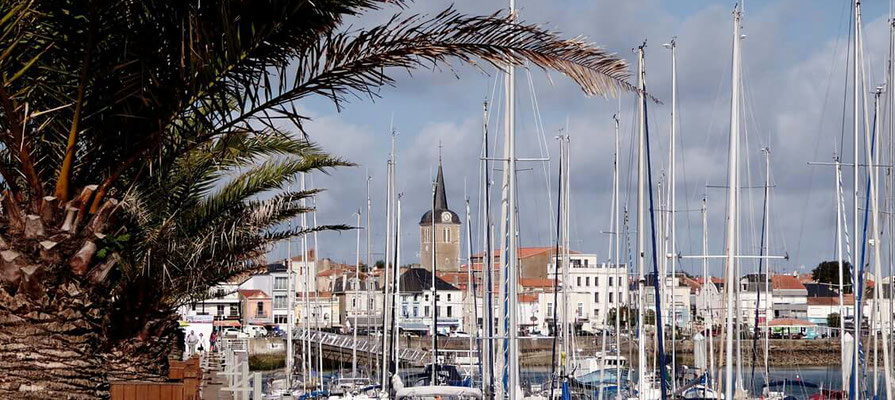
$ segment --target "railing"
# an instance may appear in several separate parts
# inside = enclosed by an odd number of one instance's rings
[[[248,338],[219,338],[217,345],[220,351],[224,352],[228,350],[231,350],[235,352],[247,352],[248,348]]]
[[[354,349],[354,340],[353,336],[330,333],[312,330],[298,330],[294,335],[295,339],[306,340],[326,346],[335,347],[341,349],[350,350]],[[428,356],[429,352],[418,349],[402,348],[399,352],[398,358],[402,361],[412,363],[419,363],[423,360],[428,360]],[[356,350],[359,352],[375,354],[382,354],[380,338],[371,340],[358,337]]]

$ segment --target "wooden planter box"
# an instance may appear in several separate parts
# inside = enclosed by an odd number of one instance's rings
[[[199,387],[201,380],[202,372],[199,366],[199,360],[197,356],[185,361],[169,361],[169,380],[166,382],[122,381],[111,382],[111,400],[199,400]]]

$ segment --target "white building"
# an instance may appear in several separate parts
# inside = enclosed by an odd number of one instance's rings
[[[666,276],[664,280],[664,287],[661,305],[663,311],[662,316],[662,320],[663,326],[670,326],[674,325],[680,328],[687,328],[691,321],[691,310],[690,287],[681,281],[682,273],[675,276]],[[646,275],[643,291],[644,311],[652,311],[654,316],[656,308],[656,302],[654,282],[654,275]],[[645,313],[646,317],[651,314]]]
[[[609,310],[627,305],[629,285],[626,265],[598,263],[596,254],[570,254],[569,282],[562,282],[563,274],[560,269],[558,279],[563,290],[567,290],[565,296],[561,291],[554,302],[554,295],[539,295],[539,320],[548,324],[552,322],[555,310],[557,318],[561,318],[563,310],[567,312],[565,321],[574,322],[578,328],[589,331],[614,326],[614,322],[607,325]],[[556,263],[551,263],[547,265],[548,279],[557,279]],[[563,303],[567,296],[568,306]]]
[[[223,282],[216,285],[210,289],[207,298],[187,305],[181,308],[180,314],[187,319],[197,316],[208,316],[215,320],[240,320],[240,302],[238,292],[240,285],[236,283]]]
[[[429,271],[421,268],[410,268],[401,274],[400,281],[400,300],[398,306],[400,328],[405,331],[427,332],[431,333],[433,317],[437,311],[438,332],[444,333],[462,330],[465,314],[465,299],[461,290],[449,284],[440,278],[436,278],[435,283],[437,291],[436,303],[438,308],[433,312],[433,305],[432,276]]]
[[[361,331],[373,331],[381,328],[382,322],[383,293],[379,284],[375,277],[364,273],[360,274],[360,280],[356,279],[353,271],[348,271],[334,281],[334,294],[338,298],[341,322],[343,326],[348,327],[357,325]]]

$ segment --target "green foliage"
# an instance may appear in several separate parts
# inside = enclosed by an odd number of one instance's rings
[[[98,248],[96,255],[100,259],[106,259],[111,253],[122,252],[126,247],[130,241],[131,235],[127,233],[116,235],[107,235],[99,241]]]
[[[316,96],[331,99],[340,109],[347,97],[376,97],[381,87],[396,82],[389,74],[397,70],[447,66],[450,59],[502,66],[527,62],[567,74],[589,95],[603,95],[631,89],[625,61],[580,39],[565,40],[537,26],[522,24],[509,15],[465,16],[452,9],[430,16],[400,14],[403,3],[386,0],[256,1],[137,1],[11,0],[0,3],[0,178],[10,200],[25,213],[38,214],[45,197],[52,193],[63,207],[86,188],[96,186],[95,194],[76,205],[93,214],[109,199],[122,200],[100,246],[100,259],[121,255],[116,271],[101,285],[117,304],[110,306],[126,318],[118,326],[138,332],[144,325],[130,319],[171,307],[205,293],[211,285],[252,269],[275,242],[307,232],[289,227],[285,222],[310,210],[309,201],[319,189],[294,190],[297,174],[319,172],[350,164],[315,147],[310,134],[339,134],[335,132],[307,132],[299,101]],[[387,6],[398,6],[399,13],[377,26],[360,30],[347,27],[345,20]],[[339,226],[320,226],[315,229],[343,229]]]
[[[838,313],[830,313],[827,317],[827,323],[828,327],[833,328],[839,328],[840,326],[840,314]]]
[[[839,278],[839,261],[822,261],[812,272],[812,279],[820,283],[825,283],[833,285],[834,289],[838,290]],[[844,293],[852,293],[851,280],[851,264],[846,261],[843,264],[843,277]]]

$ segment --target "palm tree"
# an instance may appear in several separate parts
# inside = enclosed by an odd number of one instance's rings
[[[11,0],[0,2],[0,177],[2,181],[0,245],[0,397],[91,398],[108,396],[108,380],[118,373],[140,375],[165,371],[165,351],[173,340],[175,306],[205,293],[212,284],[244,271],[276,241],[302,233],[284,228],[280,222],[306,211],[299,201],[315,193],[283,190],[295,174],[347,164],[327,155],[311,143],[295,103],[311,96],[325,96],[341,106],[348,97],[376,97],[378,88],[394,83],[389,75],[397,69],[433,68],[453,59],[471,63],[481,60],[498,66],[526,61],[567,74],[590,96],[628,90],[626,62],[581,39],[565,40],[536,26],[521,24],[509,15],[465,16],[450,8],[433,16],[398,14],[379,26],[361,30],[344,28],[344,19],[387,6],[404,7],[398,0],[222,0],[212,1],[104,0]]]

